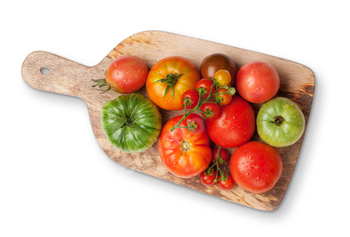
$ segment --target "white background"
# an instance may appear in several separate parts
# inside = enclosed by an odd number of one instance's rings
[[[344,236],[348,234],[350,162],[349,141],[350,50],[349,15],[347,1],[248,1],[173,1],[33,1],[9,1],[1,6],[0,13],[1,36],[0,53],[1,112],[0,121],[0,236],[85,236],[177,236],[292,236],[321,235]],[[99,146],[92,131],[86,105],[81,99],[36,90],[26,85],[21,76],[22,62],[29,53],[38,50],[48,51],[88,66],[96,65],[103,58],[120,42],[131,35],[146,30],[161,30],[256,51],[288,59],[305,65],[312,69],[316,78],[316,88],[309,122],[303,145],[290,186],[280,206],[273,212],[260,211],[226,201],[149,176],[125,168],[110,159]]]

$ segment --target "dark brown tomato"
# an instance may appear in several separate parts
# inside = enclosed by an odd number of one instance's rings
[[[231,75],[231,81],[230,85],[232,86],[234,84],[237,72],[237,68],[235,64],[231,58],[224,54],[219,53],[215,53],[207,56],[203,60],[200,67],[202,78],[214,78],[215,73],[220,69],[224,69],[229,71]]]

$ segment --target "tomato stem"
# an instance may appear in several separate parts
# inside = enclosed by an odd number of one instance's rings
[[[273,118],[275,119],[271,122],[269,123],[273,123],[278,126],[282,125],[283,121],[284,123],[284,118],[281,116],[277,116]]]
[[[203,88],[196,89],[199,93],[199,99],[196,106],[191,110],[187,113],[187,111],[186,100],[183,106],[185,106],[184,110],[184,114],[182,118],[170,129],[170,132],[177,128],[187,128],[190,132],[194,128],[190,126],[179,126],[181,122],[185,120],[190,114],[197,111],[203,113],[206,118],[209,118],[205,116],[205,115],[209,113],[208,111],[202,111],[200,108],[203,104],[208,103],[219,103],[221,106],[221,102],[217,99],[219,98],[217,91],[222,88],[224,88],[228,90],[228,91],[224,93],[228,93],[231,95],[235,94],[236,92],[235,88],[227,86],[220,86],[216,79],[212,78],[209,78],[214,82],[211,86],[209,93],[209,94],[205,99],[205,97],[206,90],[203,90]],[[213,92],[213,87],[216,87],[215,91]],[[200,98],[204,98],[202,101]]]
[[[172,101],[174,98],[175,84],[176,84],[180,76],[184,75],[183,73],[179,75],[180,74],[174,73],[168,73],[166,76],[166,78],[160,79],[154,82],[154,83],[161,82],[166,84],[167,86],[165,92],[163,96],[163,98],[165,97],[169,90],[170,88],[171,92]]]
[[[215,167],[216,174],[216,178],[215,176],[214,183],[215,183],[221,180],[224,181],[228,179],[228,178],[227,174],[222,171],[219,165],[221,164],[225,164],[226,162],[220,155],[220,151],[221,147],[219,147],[217,154],[217,158],[214,163],[210,167],[206,169],[205,174],[207,175],[211,175]],[[221,175],[221,178],[219,178],[217,177]]]

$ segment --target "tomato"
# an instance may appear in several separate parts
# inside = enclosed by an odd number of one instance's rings
[[[197,105],[199,100],[199,96],[198,91],[194,90],[187,90],[182,94],[181,99],[182,106],[185,107],[185,103],[187,105],[186,108],[188,109],[192,109]]]
[[[266,144],[260,143],[262,142],[253,141],[243,145],[235,150],[231,158],[230,163],[230,171],[235,181],[239,186],[248,191],[255,193],[263,193],[268,191],[272,189],[275,185],[281,176],[282,172],[282,160],[280,155],[276,149]]]
[[[223,180],[222,181],[223,176],[220,175],[218,178],[219,181],[217,183],[220,189],[225,190],[227,191],[232,189],[233,188],[235,183],[234,180],[230,174],[224,174],[225,176],[227,175],[227,179]]]
[[[204,170],[200,175],[200,180],[202,184],[206,186],[210,186],[214,185],[214,180],[215,182],[216,176],[217,174],[215,170],[214,170],[210,173],[212,174],[206,174],[206,173]]]
[[[229,104],[232,99],[232,96],[229,94],[227,89],[222,88],[216,91],[218,92],[215,93],[219,93],[219,97],[223,100],[221,102],[222,105],[226,105]]]
[[[200,74],[196,66],[189,60],[185,58],[176,56],[172,56],[163,59],[157,62],[151,69],[148,75],[146,83],[146,87],[149,98],[157,105],[162,108],[168,110],[178,110],[182,109],[181,96],[186,90],[195,89],[197,83],[201,78]]]
[[[206,112],[205,115],[202,111],[202,115],[207,119],[211,119],[209,120],[215,119],[219,117],[221,113],[221,109],[219,104],[215,103],[205,103],[201,105],[200,110]]]
[[[219,70],[215,73],[214,77],[218,82],[220,86],[223,86],[230,85],[231,80],[231,76],[228,70],[221,69]]]
[[[207,168],[211,160],[212,152],[209,146],[209,138],[207,134],[203,120],[199,115],[192,113],[185,120],[180,123],[180,126],[186,126],[190,123],[194,123],[198,126],[195,130],[190,132],[187,128],[177,128],[170,132],[170,129],[183,117],[182,115],[174,117],[165,124],[160,135],[158,143],[158,149],[162,163],[169,172],[179,177],[185,178],[189,178],[199,174]]]
[[[122,56],[114,60],[108,67],[105,74],[105,82],[109,85],[111,89],[119,93],[125,94],[134,92],[138,90],[145,84],[147,77],[148,73],[148,69],[145,63],[139,58],[135,56],[129,55],[125,55],[127,56]]]
[[[239,70],[237,74],[236,83],[236,88],[239,94],[246,100],[252,103],[262,103],[267,101],[274,97],[277,93],[279,89],[280,85],[280,79],[277,70],[270,64],[266,62],[260,61],[251,61],[251,62],[244,64]]]
[[[249,141],[253,134],[255,130],[255,116],[254,111],[251,105],[246,101],[237,95],[233,95],[230,103],[221,107],[221,115],[216,119],[209,119],[205,120],[206,125],[209,136],[214,143],[222,147],[227,148],[232,148],[237,147]]]
[[[144,151],[151,147],[157,140],[161,130],[162,122],[162,118],[157,106],[144,96],[137,93],[132,93],[134,94],[122,95],[111,101],[106,102],[102,108],[101,116],[102,114],[102,127],[110,143],[117,148],[125,152],[131,153]]]
[[[281,97],[277,97],[265,103],[260,109],[257,116],[257,131],[261,139],[268,144],[275,147],[284,147],[289,146],[295,143],[299,140],[303,133],[305,129],[305,119],[303,114],[297,104],[290,100],[286,98]]]
[[[237,72],[237,68],[235,64],[232,60],[231,58],[224,54],[219,53],[215,53],[207,56],[203,60],[200,67],[201,74],[203,78],[214,78],[217,71],[221,69],[224,69],[229,71],[231,76],[231,80],[230,84],[231,86],[234,84]]]
[[[211,90],[211,86],[215,83],[210,79],[204,78],[200,80],[199,80],[196,85],[196,89],[203,88],[205,89],[205,93],[204,98],[207,98],[209,95],[210,91],[212,92],[211,95],[216,89],[215,85]]]
[[[212,154],[212,162],[215,163],[215,162],[218,157],[218,151],[220,156],[224,161],[226,161],[228,160],[228,154],[226,150],[222,148],[220,148],[220,152],[219,153],[219,148],[214,148],[212,152],[213,156]]]

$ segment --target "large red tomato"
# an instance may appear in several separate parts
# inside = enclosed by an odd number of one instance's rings
[[[281,157],[277,150],[271,146],[255,141],[247,143],[236,149],[231,158],[230,163],[230,171],[234,180],[239,186],[248,191],[255,193],[263,193],[268,191],[272,189],[280,178],[282,171],[282,162]]]
[[[280,79],[277,70],[270,64],[266,62],[260,61],[253,61],[243,65],[239,70],[237,74],[236,81],[236,88],[239,94],[246,100],[253,103],[262,103],[267,101],[273,98],[277,93],[279,89],[280,85]]]
[[[106,71],[105,78],[106,83],[110,86],[112,90],[123,94],[130,93],[134,92],[140,89],[146,82],[147,77],[148,73],[148,69],[145,63],[139,58],[135,56],[130,55],[126,55],[118,58],[113,61],[108,67]]]
[[[198,175],[207,168],[211,160],[212,153],[209,144],[209,138],[207,134],[203,120],[199,115],[192,113],[180,124],[181,127],[186,126],[190,123],[194,123],[198,127],[193,131],[189,132],[188,128],[177,128],[170,132],[170,130],[183,116],[181,115],[173,118],[164,125],[158,143],[158,149],[162,162],[166,169],[176,176],[184,178],[189,178]]]
[[[183,109],[181,101],[181,96],[186,90],[195,89],[197,81],[199,81],[201,78],[199,71],[195,65],[189,60],[185,58],[177,56],[171,56],[163,59],[157,62],[151,69],[148,75],[146,83],[146,87],[149,98],[157,105],[162,108],[168,110],[178,110]]]
[[[237,147],[249,141],[253,134],[255,130],[255,115],[253,109],[249,103],[237,95],[233,95],[230,103],[226,105],[222,106],[222,111],[220,115],[217,119],[208,119],[205,121],[207,128],[209,136],[213,142],[222,147],[227,148],[232,148]]]

